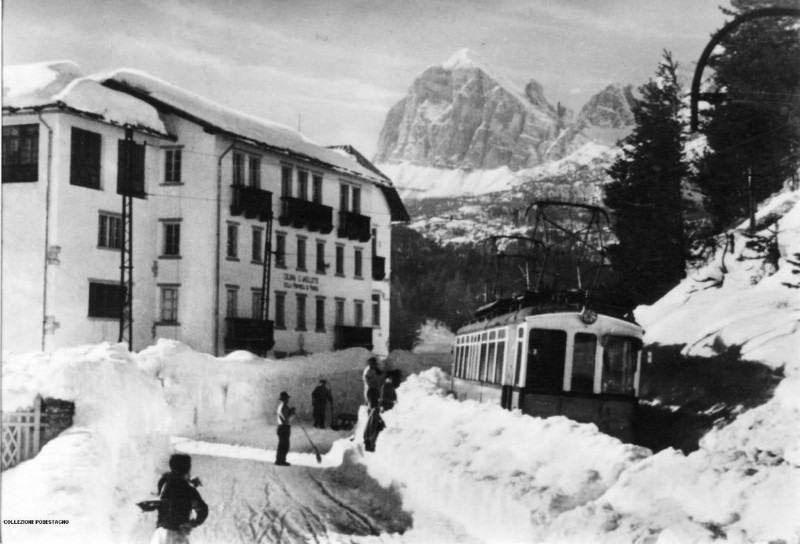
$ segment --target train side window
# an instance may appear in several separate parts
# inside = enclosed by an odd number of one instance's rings
[[[573,364],[571,386],[571,391],[575,392],[592,393],[594,386],[595,362],[597,343],[597,338],[595,334],[581,333],[576,333],[574,341],[574,347]]]
[[[495,367],[496,364],[495,357],[496,342],[491,342],[488,347],[488,351],[486,368],[486,372],[485,381],[494,381]]]
[[[522,365],[523,349],[523,344],[521,341],[517,343],[516,364],[514,379],[514,385],[516,386],[520,385],[521,369]]]
[[[642,345],[640,340],[633,338],[609,335],[605,338],[603,356],[603,393],[630,394],[635,394],[634,382],[638,353]]]
[[[476,370],[477,366],[477,345],[473,343],[470,345],[469,366],[469,372],[467,377],[474,380],[477,379],[477,374]]]
[[[531,329],[529,333],[527,369],[525,389],[534,389],[551,392],[561,392],[563,388],[567,334],[564,330]]]
[[[480,347],[479,372],[478,380],[485,381],[486,379],[487,355],[487,343],[482,343]]]
[[[505,341],[500,341],[497,346],[496,360],[495,365],[495,374],[494,379],[495,383],[503,383],[503,372],[505,349]]]

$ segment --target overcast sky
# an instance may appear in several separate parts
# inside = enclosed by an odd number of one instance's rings
[[[546,98],[553,104],[559,101],[577,110],[594,94],[612,82],[643,84],[654,72],[663,49],[671,50],[690,80],[695,63],[712,33],[726,21],[718,6],[730,4],[725,0],[167,0],[4,0],[3,5],[3,63],[10,64],[72,59],[87,73],[123,67],[139,69],[238,110],[295,127],[323,145],[351,143],[371,158],[387,111],[404,95],[414,79],[429,66],[444,62],[456,51],[467,46],[497,72],[520,82],[535,79],[543,85]]]

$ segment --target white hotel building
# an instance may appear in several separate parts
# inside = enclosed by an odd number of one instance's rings
[[[409,217],[389,179],[349,146],[326,148],[313,143],[295,130],[238,113],[142,73],[124,70],[82,78],[71,62],[5,67],[3,97],[2,222],[2,349],[51,351],[62,346],[120,340],[123,301],[130,296],[131,334],[124,336],[137,351],[164,337],[179,340],[197,350],[218,355],[239,349],[275,356],[364,346],[380,355],[388,354],[391,224]],[[123,219],[119,186],[125,178],[133,189],[131,231],[132,281],[125,282],[121,274]],[[135,145],[125,145],[126,131],[132,135]]]

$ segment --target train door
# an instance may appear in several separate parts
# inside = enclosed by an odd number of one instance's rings
[[[574,339],[572,363],[572,370],[570,391],[581,393],[592,393],[595,391],[596,371],[597,336],[590,333],[579,333],[575,334]]]
[[[536,329],[531,329],[528,338],[528,351],[525,388],[551,392],[561,392],[563,388],[567,335],[564,330]]]

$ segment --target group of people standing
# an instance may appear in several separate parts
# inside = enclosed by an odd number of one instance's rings
[[[196,527],[203,523],[208,515],[208,508],[196,488],[200,483],[198,479],[191,479],[191,457],[185,454],[173,454],[170,460],[170,472],[164,474],[158,482],[159,501],[155,501],[158,510],[157,529],[151,544],[188,544],[188,534]],[[385,426],[380,413],[393,409],[397,401],[396,389],[400,381],[400,373],[396,369],[385,373],[379,369],[376,357],[370,357],[362,374],[365,402],[369,411],[364,433],[364,442],[366,451],[374,451],[378,435]],[[279,394],[279,402],[276,414],[278,443],[275,466],[290,466],[286,459],[290,447],[291,421],[297,410],[289,405],[290,395],[285,390]],[[325,379],[321,379],[311,394],[314,428],[325,429],[327,405],[333,406],[332,393]]]
[[[362,379],[364,386],[364,397],[368,410],[368,418],[364,436],[365,450],[374,451],[377,436],[385,426],[380,414],[393,408],[397,401],[396,387],[400,384],[400,373],[396,370],[388,371],[385,376],[378,366],[377,358],[370,357],[362,374]],[[275,464],[279,466],[290,466],[285,457],[289,450],[291,430],[290,418],[295,414],[295,408],[288,406],[290,397],[286,391],[280,393],[277,414],[277,426],[278,444]],[[327,406],[333,407],[333,396],[326,379],[322,379],[312,392],[311,397],[314,428],[326,429]]]

